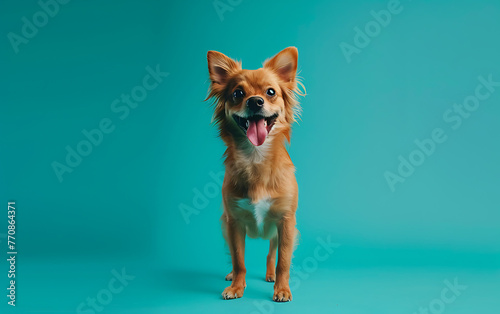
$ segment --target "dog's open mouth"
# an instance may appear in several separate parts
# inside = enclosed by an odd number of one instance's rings
[[[251,143],[256,146],[259,146],[263,144],[267,136],[270,132],[276,121],[278,115],[277,113],[269,117],[265,117],[261,115],[255,115],[251,117],[245,118],[241,117],[237,115],[233,115],[233,118],[241,129],[242,129]]]

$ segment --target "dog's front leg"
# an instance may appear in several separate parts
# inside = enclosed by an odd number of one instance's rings
[[[232,272],[233,276],[231,285],[223,291],[222,296],[225,299],[233,299],[242,297],[246,286],[245,278],[246,272],[244,261],[244,255],[246,231],[245,226],[235,219],[229,214],[226,214],[226,218],[224,222],[226,225],[227,237],[228,247],[229,245],[232,261],[233,270]]]
[[[286,302],[292,300],[292,295],[289,286],[290,268],[296,232],[296,221],[295,214],[283,217],[278,225],[278,261],[276,269],[276,281],[274,287],[274,293],[273,300],[279,302]]]

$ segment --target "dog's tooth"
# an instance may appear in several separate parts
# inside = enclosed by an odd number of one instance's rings
[[[249,125],[249,120],[246,120],[246,126],[248,129]]]
[[[268,126],[267,125],[267,120],[265,120],[264,123],[264,127]]]

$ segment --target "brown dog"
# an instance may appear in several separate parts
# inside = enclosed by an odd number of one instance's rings
[[[246,271],[244,260],[245,237],[270,239],[270,246],[267,262],[266,281],[275,282],[273,300],[278,301],[290,301],[292,297],[289,285],[289,273],[295,238],[297,234],[295,213],[298,201],[298,188],[294,173],[294,166],[286,150],[285,142],[290,140],[291,126],[300,107],[295,96],[304,94],[298,89],[298,85],[303,86],[296,77],[298,53],[296,47],[288,47],[266,62],[262,68],[255,70],[242,69],[241,64],[219,52],[209,51],[207,55],[209,72],[211,82],[208,99],[213,99],[215,103],[214,119],[219,128],[221,137],[227,146],[225,163],[226,169],[222,190],[224,212],[222,218],[224,235],[230,249],[233,269],[225,278],[233,283],[222,292],[223,299],[230,299],[242,297],[246,286],[245,279]],[[278,250],[278,261],[276,267],[276,250]]]

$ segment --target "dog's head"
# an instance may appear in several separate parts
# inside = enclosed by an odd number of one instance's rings
[[[296,99],[297,94],[303,95],[297,88],[297,84],[301,85],[296,78],[298,54],[296,47],[290,47],[285,49],[272,58],[265,61],[262,68],[255,70],[248,70],[242,69],[241,64],[219,52],[209,51],[207,55],[209,72],[211,83],[207,99],[214,98],[215,102],[214,120],[219,126],[221,135],[226,141],[226,137],[231,137],[235,140],[245,140],[245,136],[252,145],[259,146],[282,133],[289,140],[290,138],[290,128],[299,109],[299,105]]]

